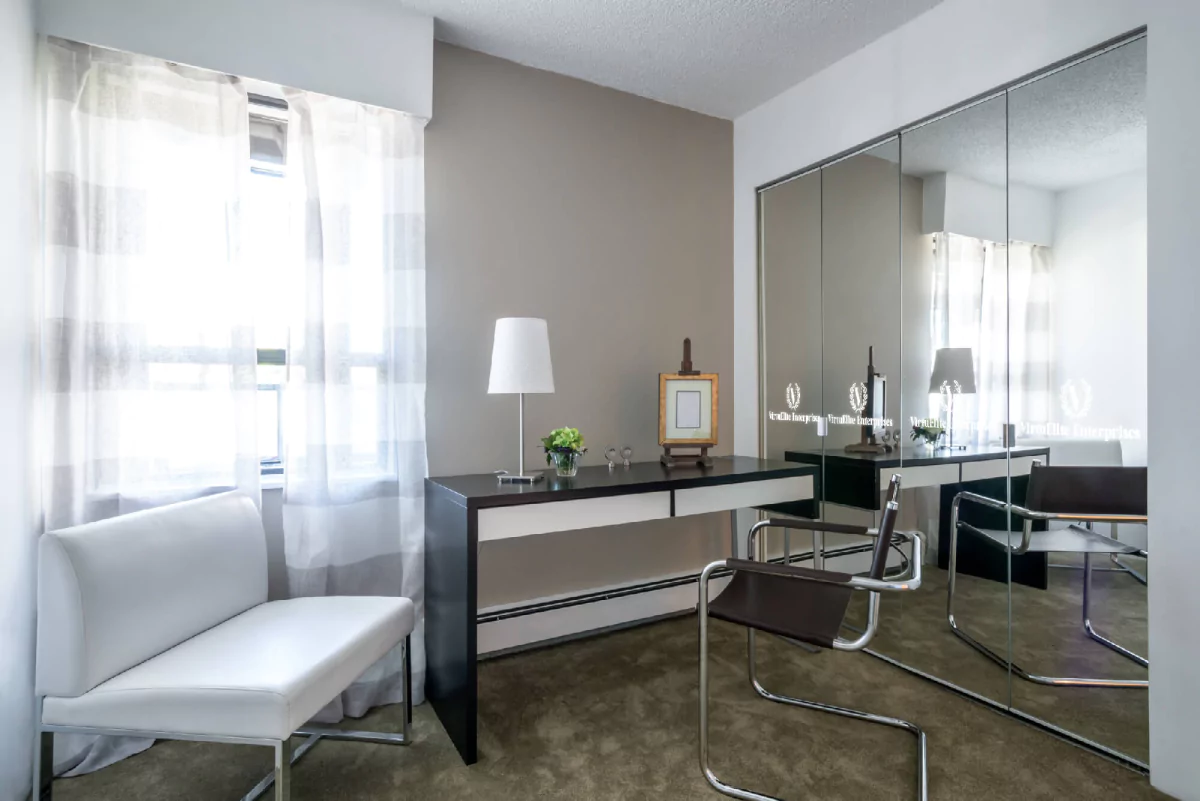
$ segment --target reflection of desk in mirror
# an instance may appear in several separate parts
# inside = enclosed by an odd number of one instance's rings
[[[929,450],[922,446],[905,446],[890,453],[848,453],[839,449],[787,451],[783,457],[788,461],[825,467],[818,475],[815,497],[829,503],[876,512],[880,511],[882,492],[893,473],[901,474],[903,490],[935,486],[941,489],[938,540],[938,566],[944,569],[948,567],[950,506],[957,492],[966,490],[1001,499],[1006,498],[1010,451],[1001,446],[969,446],[963,450]],[[971,536],[960,539],[958,572],[1005,582],[1009,574],[1004,552],[977,541]],[[1035,459],[1049,464],[1048,446],[1018,447],[1011,449],[1012,494],[1014,503],[1023,503],[1030,468]],[[1026,554],[1012,559],[1012,581],[1044,589],[1047,585],[1047,560],[1044,554]],[[972,511],[970,520],[964,513],[962,520],[980,527],[1007,528],[1005,516],[993,510]]]

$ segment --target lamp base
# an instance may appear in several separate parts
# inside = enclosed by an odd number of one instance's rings
[[[500,473],[497,476],[499,483],[504,484],[517,484],[530,485],[544,480],[545,476],[541,474],[527,475]]]

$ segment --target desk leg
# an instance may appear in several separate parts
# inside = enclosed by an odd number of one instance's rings
[[[731,527],[730,538],[730,557],[735,559],[739,558],[738,533],[738,510],[735,509],[730,511],[730,523]]]
[[[425,500],[426,543],[425,566],[425,634],[427,661],[426,694],[446,731],[466,765],[477,762],[477,512],[458,505],[427,489]]]

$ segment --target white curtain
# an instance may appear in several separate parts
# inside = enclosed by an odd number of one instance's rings
[[[973,353],[977,393],[960,397],[955,406],[956,441],[981,445],[1000,441],[1005,421],[1046,420],[1050,401],[1051,344],[1050,311],[1051,249],[1023,242],[997,243],[949,233],[934,234],[935,280],[932,311],[933,351],[947,347],[970,347]],[[940,397],[931,395],[930,416],[939,416]]]
[[[256,359],[250,290],[240,256],[239,203],[249,170],[247,94],[236,78],[50,38],[40,44],[39,65],[45,117],[41,371],[42,512],[47,531],[236,487],[258,499],[259,469],[255,435]],[[150,745],[150,740],[71,738],[56,743],[56,772],[86,773]]]
[[[423,482],[427,472],[425,440],[425,351],[423,119],[325,96],[295,91],[288,93],[288,179],[292,200],[292,244],[304,274],[290,293],[287,388],[284,397],[284,531],[290,595],[403,595],[415,601],[418,625],[413,637],[414,704],[424,698],[423,585],[424,543]],[[364,714],[370,707],[403,700],[398,648],[374,666],[319,716],[323,721]]]

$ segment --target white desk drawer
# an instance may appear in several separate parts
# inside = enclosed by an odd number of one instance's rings
[[[478,538],[480,542],[562,531],[642,522],[670,517],[670,492],[663,491],[527,505],[480,509],[478,513]]]
[[[793,476],[782,478],[706,487],[684,489],[675,491],[675,516],[679,517],[811,499],[813,495],[813,476]]]
[[[1001,478],[1009,475],[1009,463],[1003,458],[983,461],[969,462],[962,463],[962,481],[969,481],[993,478]],[[1039,457],[1020,457],[1011,459],[1011,475],[1016,476],[1029,475],[1032,463]]]
[[[892,475],[898,473],[901,477],[901,490],[921,487],[938,486],[957,483],[959,479],[959,464],[943,464],[919,466],[888,468],[879,470],[879,486],[881,491],[886,493]]]

